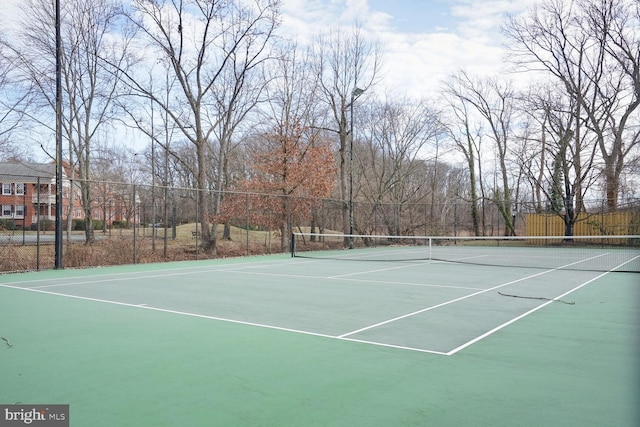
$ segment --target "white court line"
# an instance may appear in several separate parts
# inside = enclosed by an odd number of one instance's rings
[[[422,266],[437,262],[437,263],[446,262],[455,262],[460,260],[464,260],[478,258],[486,257],[486,255],[481,255],[477,256],[458,258],[455,260],[451,261],[429,260],[417,262],[411,262],[410,264],[380,269],[362,271],[339,275],[331,276],[327,279],[338,279],[351,276],[357,275],[374,273],[399,269],[409,268],[418,266]],[[469,288],[472,289],[479,289],[477,288]]]
[[[345,278],[353,274],[338,275],[336,276],[320,276],[310,275],[292,274],[276,273],[254,272],[227,270],[219,270],[225,272],[263,276],[269,276],[293,278],[310,279],[335,280],[359,282],[378,284],[400,285],[411,286],[444,288],[470,290],[480,290],[485,288],[445,285],[438,285],[425,283],[405,282],[385,281],[365,279]],[[389,269],[382,269],[380,270],[370,270],[366,272],[368,273],[384,271]],[[361,273],[352,273],[355,274],[363,274]]]
[[[67,286],[82,285],[102,283],[111,282],[117,282],[138,280],[151,279],[161,277],[166,277],[188,275],[192,275],[192,272],[182,272],[178,273],[162,274],[139,276],[132,276],[94,280],[83,281],[77,282],[63,283],[59,283],[47,285],[31,286],[22,288],[29,289],[42,289]],[[208,270],[205,272],[211,272],[218,271],[214,269],[212,270]]]
[[[581,288],[606,275],[634,260],[640,258],[640,255],[617,266],[611,270],[603,273],[581,284],[558,296],[502,324],[498,326],[446,353],[446,355],[452,355],[491,335],[496,332],[504,328],[550,304],[557,300],[561,299]]]
[[[263,264],[256,265],[254,264],[234,267],[224,266],[214,267],[216,266],[183,267],[149,271],[150,270],[118,273],[109,273],[68,277],[56,277],[50,278],[0,283],[0,285],[23,285],[33,283],[39,283],[64,280],[71,280],[73,282],[61,283],[55,283],[50,285],[30,286],[20,286],[22,287],[35,289],[99,283],[114,281],[123,281],[137,279],[150,279],[158,277],[185,275],[223,271],[235,272],[243,269],[277,266],[283,264],[288,264],[288,259],[277,263]],[[84,281],[73,281],[77,279],[93,279]],[[175,271],[175,273],[166,274],[171,271]]]
[[[125,276],[130,279],[133,278],[138,278],[137,273],[148,273],[148,271],[144,271],[142,272],[133,272],[111,273],[88,275],[76,276],[53,277],[42,279],[37,279],[21,281],[16,281],[1,283],[0,285],[17,285],[35,283],[51,282],[53,281],[58,282],[61,280],[70,280],[101,277],[121,276]],[[191,269],[188,267],[186,268],[179,268],[162,270],[162,271],[185,270]],[[74,283],[67,283],[62,285],[70,285],[78,283],[91,283],[89,282],[76,282]],[[29,286],[21,286],[24,288],[29,288]],[[107,282],[107,279],[102,280]],[[61,285],[57,283],[56,283],[55,285]]]
[[[530,310],[498,326],[473,339],[446,353],[448,355],[452,355],[491,335],[496,332],[504,328],[550,304],[556,300],[560,299],[609,273],[606,272],[598,276],[585,282],[570,290],[546,302],[537,306]]]
[[[155,274],[148,274],[143,276],[137,275],[130,275],[122,277],[109,277],[112,274],[100,275],[99,277],[107,277],[94,280],[78,281],[73,282],[34,286],[19,286],[25,289],[46,289],[78,285],[87,285],[112,282],[123,282],[134,280],[143,280],[161,277],[163,278],[176,276],[191,275],[201,273],[219,272],[265,276],[270,276],[305,279],[325,279],[375,283],[416,286],[444,288],[474,290],[478,290],[483,288],[427,284],[404,282],[396,282],[343,278],[340,276],[318,276],[294,274],[274,273],[244,271],[235,268],[233,269],[218,268],[214,269],[200,269],[195,272],[191,271],[182,271],[166,274],[167,269]],[[28,282],[13,282],[19,284],[30,283]],[[10,285],[13,283],[9,282],[1,285]],[[97,277],[95,276],[82,276],[82,278],[87,277]],[[117,273],[114,275],[121,275],[121,273]],[[60,280],[59,278],[54,280]]]
[[[386,268],[380,269],[360,271],[361,272],[354,272],[346,274],[337,275],[328,277],[328,279],[335,279],[357,275],[374,273],[378,272],[394,270],[407,268],[416,266],[420,266],[428,264],[427,262],[421,262],[419,263],[414,263],[409,265],[405,265]]]
[[[342,338],[332,335],[300,330],[296,329],[239,320],[174,310],[148,306],[147,304],[134,304],[102,299],[72,295],[54,292],[31,288],[0,284],[1,287],[51,295],[94,302],[109,304],[153,311],[185,316],[237,324],[281,331],[338,340],[356,342],[383,347],[392,348],[442,355],[446,355],[446,353],[425,349],[361,340],[349,338]]]
[[[266,276],[285,277],[289,278],[312,279],[323,279],[325,280],[330,278],[326,276],[307,275],[301,274],[276,273],[258,272],[245,271],[227,270],[219,270],[228,273],[233,273],[250,275],[261,276]]]
[[[101,299],[72,295],[7,284],[0,284],[1,287],[46,294],[76,299],[110,304],[167,313],[232,323],[301,334],[354,342],[362,343],[384,347],[393,348],[440,355],[452,355],[500,329],[543,307],[552,302],[545,303],[533,310],[512,320],[449,352],[442,352],[431,350],[390,344],[347,337],[357,331],[337,336],[294,329],[225,318],[147,306],[146,304],[133,304]],[[467,298],[521,281],[548,273],[577,263],[578,262],[535,274],[475,293],[419,311],[422,312]],[[597,277],[592,279],[556,298],[561,298],[585,285],[594,281],[607,274],[640,257],[638,256]],[[395,319],[395,320],[419,313],[415,312]],[[359,330],[370,329],[376,325]],[[390,321],[378,323],[378,326]],[[356,279],[338,279],[342,280],[358,280]],[[603,255],[599,255],[591,258],[596,258]]]
[[[428,311],[454,303],[488,292],[516,283],[540,276],[577,263],[571,263],[561,267],[531,275],[486,289],[461,297],[419,310],[374,324],[366,326],[362,328],[342,334],[338,337],[343,338],[381,326],[423,313]],[[597,255],[589,259],[594,259],[603,255]]]
[[[334,336],[325,334],[299,330],[257,323],[226,318],[174,310],[149,306],[146,304],[135,304],[103,299],[80,296],[54,292],[31,288],[27,288],[9,285],[0,284],[0,287],[4,287],[8,288],[69,298],[115,305],[142,309],[199,318],[221,321],[225,322],[279,330],[329,338],[337,338]]]
[[[330,255],[334,253],[342,255],[337,259],[350,260],[364,260],[373,257],[379,257],[382,255],[391,254],[396,255],[401,254],[414,253],[423,254],[428,256],[428,246],[418,246],[416,247],[402,249],[398,248],[395,250],[382,250],[379,248],[369,248],[375,250],[372,252],[368,252],[366,248],[362,251],[356,251],[351,255],[343,255],[345,251],[343,250],[332,250],[325,256],[321,256],[309,259],[322,260],[333,260],[337,258]],[[305,258],[304,251],[300,252],[298,258]],[[308,253],[321,253],[324,251],[311,251]],[[403,262],[411,262],[411,260],[404,259]],[[423,261],[421,260],[412,260],[414,261]]]
[[[336,276],[320,276],[296,274],[274,273],[256,272],[229,270],[216,270],[224,272],[262,276],[269,276],[293,278],[308,279],[337,280],[345,281],[362,282],[377,284],[402,285],[411,286],[445,288],[469,290],[480,290],[485,288],[445,285],[439,285],[423,283],[405,282],[384,281],[365,279],[345,278],[346,276],[350,276],[351,274],[340,275]],[[369,270],[367,273],[383,271],[388,269],[382,269],[380,270]],[[355,274],[362,274],[360,273],[352,273]]]
[[[419,352],[440,355],[446,356],[449,355],[445,352],[438,351],[425,349],[406,346],[397,345],[365,340],[352,338],[348,338],[334,337],[335,339],[372,345],[378,346],[398,349]]]
[[[365,279],[345,278],[334,279],[333,277],[329,279],[348,281],[359,282],[373,283],[380,284],[401,285],[408,286],[429,287],[442,288],[454,289],[471,290],[481,290],[485,288],[472,287],[468,287],[448,285],[439,285],[424,283],[401,282],[389,281],[382,281]]]
[[[293,278],[308,279],[334,280],[345,281],[362,282],[376,284],[403,285],[408,286],[431,287],[470,290],[480,290],[485,288],[445,285],[439,285],[424,283],[404,282],[384,281],[365,279],[345,278],[345,276],[349,276],[351,274],[334,276],[321,276],[294,274],[274,273],[256,272],[242,271],[226,270],[219,270],[224,272],[263,276],[269,276]],[[385,271],[384,270],[367,271],[369,272]]]

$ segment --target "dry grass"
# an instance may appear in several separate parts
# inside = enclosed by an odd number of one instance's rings
[[[256,231],[247,231],[239,228],[231,227],[231,240],[222,240],[221,229],[218,238],[216,255],[205,252],[201,246],[201,242],[193,237],[192,232],[196,230],[195,224],[186,224],[176,228],[176,239],[171,238],[173,233],[171,229],[167,229],[166,253],[165,255],[164,229],[156,229],[155,248],[151,229],[140,229],[134,242],[132,230],[114,230],[106,234],[96,230],[96,242],[91,246],[80,243],[64,246],[63,263],[65,268],[74,268],[188,260],[245,256],[280,252],[280,236],[274,232]],[[31,245],[0,245],[0,272],[15,272],[54,268],[54,244],[41,245],[39,249]]]
[[[0,245],[0,272],[13,272],[30,271],[40,269],[46,269],[53,268],[55,264],[54,245],[41,245],[40,250],[35,246],[7,245]]]

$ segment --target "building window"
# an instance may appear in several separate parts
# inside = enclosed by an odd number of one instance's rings
[[[15,217],[18,218],[24,218],[25,211],[24,206],[25,205],[16,205],[15,208]]]
[[[11,183],[3,183],[2,186],[2,194],[5,195],[11,195]]]
[[[2,216],[5,217],[11,217],[12,209],[11,210],[11,205],[2,205]]]
[[[18,195],[24,195],[25,193],[25,184],[21,183],[16,183],[15,186],[15,194]]]

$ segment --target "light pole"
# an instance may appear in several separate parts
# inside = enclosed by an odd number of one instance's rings
[[[64,267],[63,258],[62,209],[63,198],[62,195],[63,190],[62,141],[62,126],[61,122],[62,112],[62,75],[61,70],[62,66],[61,15],[60,0],[56,0],[55,7],[56,55],[56,157],[56,169],[55,173],[56,179],[56,188],[55,227],[55,269],[61,269]],[[70,191],[74,191],[71,187]]]
[[[355,86],[351,94],[350,111],[350,150],[349,173],[349,249],[354,249],[354,217],[353,194],[353,152],[354,130],[354,101],[365,91]]]

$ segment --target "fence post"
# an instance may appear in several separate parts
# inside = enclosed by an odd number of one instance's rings
[[[458,202],[456,199],[454,202],[454,237],[458,236],[457,235],[457,224],[458,220],[457,215],[457,210]]]
[[[549,216],[548,212],[545,212],[545,231],[544,235],[546,236],[550,235],[548,233],[548,220]]]
[[[602,201],[601,202],[601,228],[600,226],[601,235],[605,235],[605,204],[604,200]]]
[[[172,199],[172,240],[176,241],[177,233],[177,207],[175,202],[176,201]]]
[[[246,253],[247,257],[250,253],[249,248],[249,193],[246,193],[245,198],[245,231],[246,249]]]
[[[40,229],[41,225],[40,218],[40,211],[41,207],[40,202],[40,177],[37,177],[36,190],[36,204],[37,208],[36,213],[36,225],[37,223],[36,230],[36,270],[39,271],[40,269]]]
[[[426,236],[429,235],[428,226],[428,215],[427,210],[428,212],[428,206],[426,202],[424,205],[424,211],[425,231],[424,235]]]
[[[137,209],[136,198],[136,187],[134,183],[132,186],[132,193],[133,199],[132,197],[133,211],[133,225],[132,223],[133,229],[133,264],[136,264],[136,255],[137,257],[136,245],[137,241],[136,240],[136,217],[139,210]]]
[[[378,208],[378,202],[376,201],[373,208],[373,234],[379,234],[377,226]]]
[[[198,251],[199,241],[198,243],[199,237],[198,229],[199,221],[199,190],[197,187],[195,190],[196,218],[195,225],[196,232],[195,239],[195,257],[197,261],[198,259],[198,255],[199,255]]]

